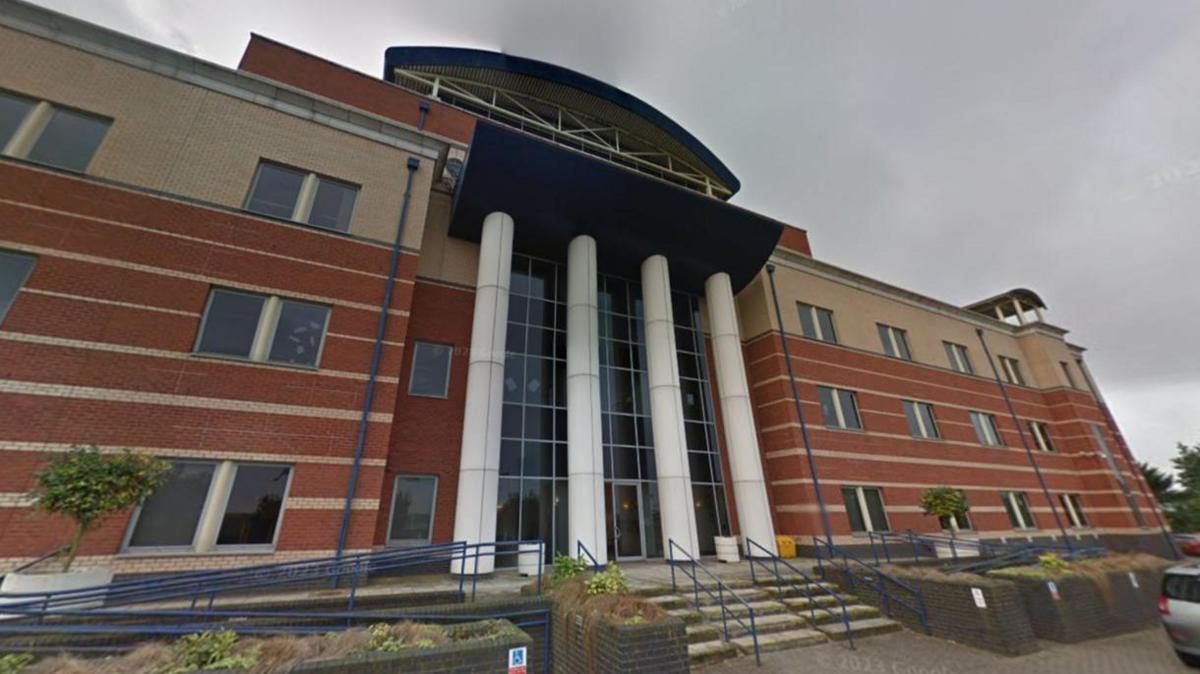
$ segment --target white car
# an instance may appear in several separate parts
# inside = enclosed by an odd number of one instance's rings
[[[1158,607],[1163,624],[1180,660],[1191,667],[1200,667],[1200,563],[1170,567],[1164,574],[1161,594]]]

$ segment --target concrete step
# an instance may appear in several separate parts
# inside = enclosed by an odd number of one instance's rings
[[[798,629],[765,634],[759,634],[758,643],[760,652],[766,652],[815,645],[826,642],[827,637],[819,631],[808,629]],[[731,640],[731,643],[735,645],[740,652],[750,655],[754,654],[754,640],[748,635]]]
[[[714,589],[711,595],[703,590],[699,591],[699,604],[704,605],[714,605],[718,603],[723,594],[726,604],[739,603],[737,599],[730,596],[730,594],[747,602],[759,601],[773,598],[771,594],[764,590],[750,587],[724,591],[723,593]],[[695,599],[695,595],[690,591],[677,594],[690,604]]]
[[[735,589],[752,588],[756,584],[749,578],[721,578],[721,582],[726,588]],[[690,578],[680,575],[677,571],[677,584],[680,593],[684,593],[693,586]],[[711,588],[715,592],[717,589],[717,583],[701,572],[701,576],[698,583],[703,587]]]
[[[852,595],[844,594],[840,594],[836,597],[828,594],[816,594],[812,595],[812,603],[818,606],[824,606],[831,607],[840,605],[838,598],[840,598],[844,604],[849,605],[856,602],[857,598]],[[787,597],[780,600],[794,610],[807,610],[809,606],[809,598],[804,596],[799,597]]]
[[[760,586],[769,586],[776,585],[778,581],[771,573],[764,571],[760,567],[756,569],[756,579],[755,583]],[[785,583],[789,583],[803,584],[807,582],[804,576],[784,571],[780,575]],[[808,573],[809,577],[814,579],[818,579],[815,569]]]
[[[756,617],[787,612],[789,608],[781,602],[770,600],[750,602],[748,606],[753,609]],[[721,606],[703,606],[700,610],[704,617],[710,620],[720,621],[723,612]],[[725,608],[735,616],[748,616],[747,605],[739,602],[727,602]]]
[[[630,593],[639,596],[648,598],[658,596],[676,594],[678,592],[669,585],[653,585],[651,586],[644,586],[632,588]]]
[[[686,608],[670,609],[666,611],[669,615],[679,618],[688,624],[692,624],[702,622],[705,617],[702,613],[692,608]]]
[[[648,602],[657,605],[665,610],[683,608],[687,607],[690,602],[686,599],[678,595],[664,594],[666,595],[657,595],[645,597]]]
[[[803,617],[789,613],[780,613],[759,616],[756,611],[755,620],[755,628],[760,635],[775,632],[809,628],[808,621]],[[748,635],[748,630],[731,617],[729,623],[730,637]],[[720,630],[720,620],[718,619],[712,623]],[[742,621],[749,625],[749,620],[743,617]]]
[[[812,622],[816,625],[820,625],[842,621],[842,612],[840,607],[829,606],[827,611],[818,609],[814,612],[804,611],[800,613],[806,620]],[[880,617],[880,611],[876,607],[858,604],[858,605],[846,605],[846,616],[853,621]]]
[[[850,626],[855,639],[874,635],[902,630],[902,624],[887,618],[878,617],[851,621]],[[831,640],[844,640],[846,636],[846,627],[841,621],[818,625],[817,629],[823,633]]]
[[[802,597],[811,594],[814,596],[827,595],[831,592],[839,592],[839,588],[832,584],[824,582],[816,582],[814,583],[806,583],[786,584],[781,587],[775,585],[765,586],[761,586],[762,590],[774,596],[781,597]]]
[[[697,643],[688,644],[688,657],[691,665],[708,664],[721,661],[729,658],[736,657],[739,653],[738,647],[732,643],[719,640],[715,640]]]
[[[689,644],[723,639],[723,632],[719,626],[706,622],[702,623],[691,624],[686,626],[686,632]]]

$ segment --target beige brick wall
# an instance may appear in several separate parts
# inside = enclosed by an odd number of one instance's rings
[[[243,205],[261,157],[361,185],[350,230],[352,234],[391,243],[400,215],[408,153],[394,147],[295,116],[5,28],[0,28],[0,88],[74,107],[113,118],[112,125],[89,168],[88,174],[238,208]],[[416,176],[404,241],[408,247],[419,248],[433,171],[432,161],[426,159]]]

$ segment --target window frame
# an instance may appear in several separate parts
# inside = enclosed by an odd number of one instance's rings
[[[1070,371],[1069,365],[1067,361],[1059,361],[1060,367],[1068,387],[1074,389],[1079,389],[1079,388],[1074,377]]]
[[[242,203],[241,210],[254,215],[306,226],[322,231],[332,232],[345,235],[349,234],[359,207],[363,186],[357,183],[260,156],[248,190]],[[249,208],[262,174],[264,164],[304,175],[289,217],[282,217]],[[344,230],[315,224],[310,221],[318,190],[322,180],[354,188],[354,198]]]
[[[907,338],[907,331],[901,328],[882,323],[876,323],[878,331],[880,335],[882,348],[885,356],[910,362],[915,362]],[[883,339],[886,332],[887,339]]]
[[[214,286],[210,288],[192,349],[192,356],[247,363],[312,370],[319,370],[327,340],[333,309],[332,305],[277,295],[261,293],[223,286]],[[255,329],[249,355],[241,356],[202,351],[200,347],[209,321],[212,302],[218,292],[222,292],[260,298],[263,302]],[[270,359],[270,353],[277,333],[284,302],[292,302],[326,308],[326,314],[313,364],[292,363]]]
[[[189,546],[131,546],[130,542],[140,519],[144,502],[136,506],[127,523],[117,556],[156,556],[234,554],[270,554],[277,550],[279,536],[284,524],[292,485],[295,478],[296,468],[295,463],[246,461],[204,458],[176,457],[165,457],[170,462],[210,465],[214,466],[201,512]],[[288,477],[282,493],[279,513],[276,520],[272,540],[269,544],[218,544],[221,525],[224,519],[235,482],[238,468],[242,466],[288,468]],[[200,540],[201,534],[207,530],[211,535],[211,540]]]
[[[79,175],[85,175],[107,138],[115,121],[112,117],[15,91],[10,89],[2,89],[0,93],[34,102],[32,106],[14,129],[12,136],[0,146],[0,156],[8,157],[38,165]],[[59,110],[105,122],[105,130],[96,146],[81,169],[77,169],[30,158],[31,153],[41,140],[56,112]]]
[[[862,531],[856,531],[853,527],[853,520],[850,516],[849,505],[845,504],[847,511],[847,519],[850,524],[852,535],[863,535],[878,532],[888,532],[892,531],[886,509],[886,501],[883,496],[883,488],[874,486],[850,485],[842,485],[843,502],[846,503],[846,490],[852,490],[855,495],[855,503],[859,510],[861,520],[866,528]],[[878,495],[881,509],[884,519],[883,528],[877,527],[873,521],[866,498],[866,491],[875,491]]]
[[[906,399],[902,399],[902,404],[909,427],[911,436],[916,439],[931,440],[941,440],[942,438],[932,403]],[[932,425],[932,429],[926,427],[926,421],[924,411],[928,412],[929,423]],[[911,405],[914,414],[909,418],[908,410]],[[917,422],[917,427],[913,427],[913,420]]]
[[[1049,453],[1057,453],[1057,449],[1054,445],[1050,435],[1047,422],[1030,419],[1027,423],[1030,433],[1034,438],[1036,448],[1041,451]]]
[[[1006,446],[997,424],[994,414],[986,412],[973,410],[969,412],[971,418],[972,425],[976,433],[978,444],[987,447],[1002,447]],[[985,431],[989,432],[994,436],[995,442],[988,442]]]
[[[17,284],[16,291],[13,295],[11,301],[6,305],[0,305],[0,327],[2,327],[7,315],[15,304],[20,295],[24,290],[38,263],[40,257],[26,253],[0,248],[0,256],[7,255],[20,258],[27,258],[32,262],[26,271],[23,278]]]
[[[1003,503],[1008,505],[1005,510],[1013,530],[1026,531],[1038,530],[1038,525],[1026,492],[1022,491],[1001,491],[1001,498]],[[1020,505],[1024,505],[1024,511],[1028,513],[1030,521],[1025,523]]]
[[[831,344],[838,344],[837,328],[834,322],[834,312],[826,308],[797,301],[798,313],[803,314],[807,312],[815,334],[810,335],[804,329],[804,321],[801,319],[801,332],[804,337]],[[825,336],[821,321],[821,311],[828,315],[828,322],[830,329],[833,334]]]
[[[436,399],[448,399],[453,369],[454,344],[414,339],[410,367],[410,376],[407,390],[408,396]],[[450,350],[445,369],[443,392],[439,394],[414,392],[413,387],[417,366],[417,356],[422,345],[446,347]]]
[[[430,474],[400,473],[394,476],[391,502],[389,506],[388,519],[384,546],[388,548],[396,548],[417,547],[430,544],[432,541],[437,512],[438,489],[440,485],[439,475]],[[392,533],[395,511],[395,502],[398,492],[398,483],[404,478],[432,479],[433,487],[427,536],[423,539],[392,539]]]
[[[975,371],[969,355],[969,351],[967,346],[946,340],[943,340],[944,349],[946,351],[951,370],[962,374],[975,375]]]
[[[1074,493],[1063,492],[1058,494],[1059,501],[1067,515],[1071,528],[1078,529],[1084,529],[1091,528],[1091,524],[1082,506],[1082,500],[1078,493]]]
[[[1022,372],[1019,360],[1008,356],[997,355],[1000,365],[1000,369],[1004,375],[1005,382],[1011,385],[1028,386]]]
[[[865,431],[865,425],[862,420],[861,407],[857,400],[857,391],[827,386],[818,386],[818,406],[822,408],[822,421],[825,428],[833,430],[856,431]],[[825,417],[819,394],[822,389],[830,391],[833,408],[839,425],[831,426]],[[846,418],[840,393],[848,393],[854,407],[853,411],[857,426],[848,426],[845,422]]]

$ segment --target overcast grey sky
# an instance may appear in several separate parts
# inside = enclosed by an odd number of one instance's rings
[[[598,0],[594,2],[425,0],[342,2],[190,0],[37,0],[46,6],[232,67],[236,64],[252,30],[378,77],[387,46],[425,44],[490,48],[564,65],[632,92],[683,124],[727,163],[744,184],[734,202],[809,230],[816,257],[960,305],[1021,285],[1038,291],[1050,307],[1048,320],[1071,330],[1068,339],[1088,347],[1087,360],[1137,455],[1165,468],[1177,441],[1200,442],[1200,263],[1200,3],[1188,0],[874,2],[767,0]]]

